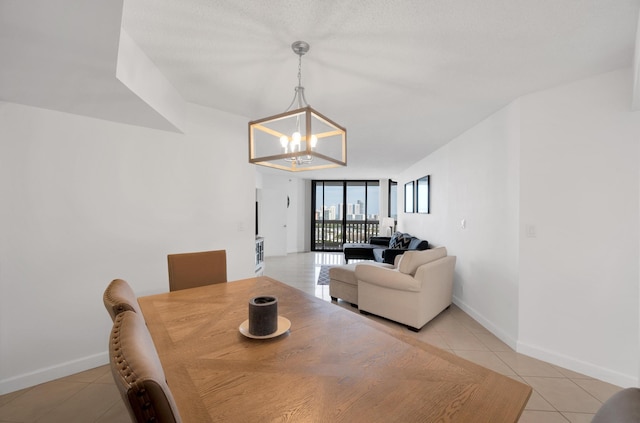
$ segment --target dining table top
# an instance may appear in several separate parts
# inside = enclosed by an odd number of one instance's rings
[[[167,381],[184,422],[465,422],[517,422],[531,394],[529,386],[416,339],[398,327],[388,326],[299,290],[269,277],[257,277],[242,280],[141,297],[138,300],[162,364]],[[290,329],[278,337],[266,339],[252,339],[240,333],[240,327],[248,318],[248,303],[251,298],[263,295],[276,296],[278,304],[278,315],[290,320]]]

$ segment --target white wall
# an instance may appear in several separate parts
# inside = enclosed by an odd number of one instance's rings
[[[524,352],[621,385],[636,385],[638,381],[639,334],[638,319],[638,284],[639,170],[640,112],[630,112],[632,74],[628,68],[527,96],[522,98],[521,219],[524,225],[535,227],[537,238],[522,237],[520,243],[520,330],[519,349]]]
[[[138,295],[168,291],[166,260],[167,253],[226,248],[230,280],[253,276],[254,268],[254,232],[255,169],[246,162],[246,119],[192,105],[188,109],[184,135],[126,125],[9,103],[0,103],[0,285],[0,394],[107,363],[107,340],[111,322],[102,303],[102,295],[107,283],[118,277],[128,280]]]
[[[455,302],[504,341],[515,348],[518,334],[517,284],[518,214],[518,155],[519,149],[518,104],[515,103],[494,114],[407,170],[398,179],[399,199],[399,229],[424,239],[436,246],[446,246],[449,254],[457,256],[454,291]],[[408,214],[403,212],[404,184],[430,174],[430,214]],[[464,218],[465,228],[460,227]]]
[[[399,228],[445,247],[457,257],[454,301],[508,344],[525,354],[623,386],[638,385],[639,329],[639,183],[640,113],[630,111],[632,76],[630,69],[623,69],[526,96],[494,114],[407,170],[399,179],[399,191],[405,182],[431,174],[432,206],[430,215],[399,214]],[[460,225],[462,218],[467,222],[464,230]]]

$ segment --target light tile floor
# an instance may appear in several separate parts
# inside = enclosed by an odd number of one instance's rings
[[[452,306],[426,325],[418,334],[396,324],[373,316],[368,317],[471,361],[533,386],[534,390],[519,423],[553,423],[557,422],[588,423],[602,402],[622,388],[529,357],[515,352],[457,307]],[[0,422],[88,423],[128,422],[129,418],[112,379],[108,365],[23,390],[0,396]],[[321,264],[344,264],[342,254],[332,253],[301,253],[278,257],[268,257],[265,263],[265,274],[330,302],[328,286],[318,286],[316,283]],[[358,310],[339,300],[338,305],[354,312]]]

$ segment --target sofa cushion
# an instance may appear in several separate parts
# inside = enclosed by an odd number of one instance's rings
[[[390,243],[391,239],[391,237],[383,236],[373,236],[369,238],[369,244],[376,245],[382,247],[388,247]]]
[[[385,249],[383,248],[374,248],[373,251],[373,255],[376,262],[381,262],[381,263],[385,261],[384,259],[384,255]]]
[[[337,266],[330,267],[328,272],[329,274],[330,280],[335,280],[354,285],[357,285],[357,280],[354,273],[355,268],[358,263],[350,263],[345,265]]]
[[[389,245],[389,248],[396,249],[407,249],[411,241],[412,236],[405,233],[397,232],[392,235]]]
[[[445,247],[440,247],[421,251],[415,251],[413,250],[405,252],[401,257],[397,265],[398,270],[402,273],[406,274],[415,275],[416,270],[420,266],[444,257],[447,256],[447,251]]]

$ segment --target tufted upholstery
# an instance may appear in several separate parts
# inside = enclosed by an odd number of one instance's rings
[[[118,314],[115,319],[110,339],[109,346],[110,363],[113,377],[131,417],[134,422],[157,423],[178,423],[182,421],[168,385],[156,350],[143,318],[141,314],[126,310]]]
[[[635,423],[640,422],[640,388],[626,388],[618,392],[608,399],[599,409],[592,420],[592,423]]]
[[[136,296],[130,285],[125,281],[121,279],[114,279],[108,286],[105,291],[103,297],[103,301],[105,306],[113,321],[117,315],[126,310],[133,311],[140,314],[140,311]]]
[[[168,255],[169,287],[171,292],[172,291],[202,286],[217,283],[227,282],[226,261],[226,250],[216,250],[213,251],[173,254]]]

